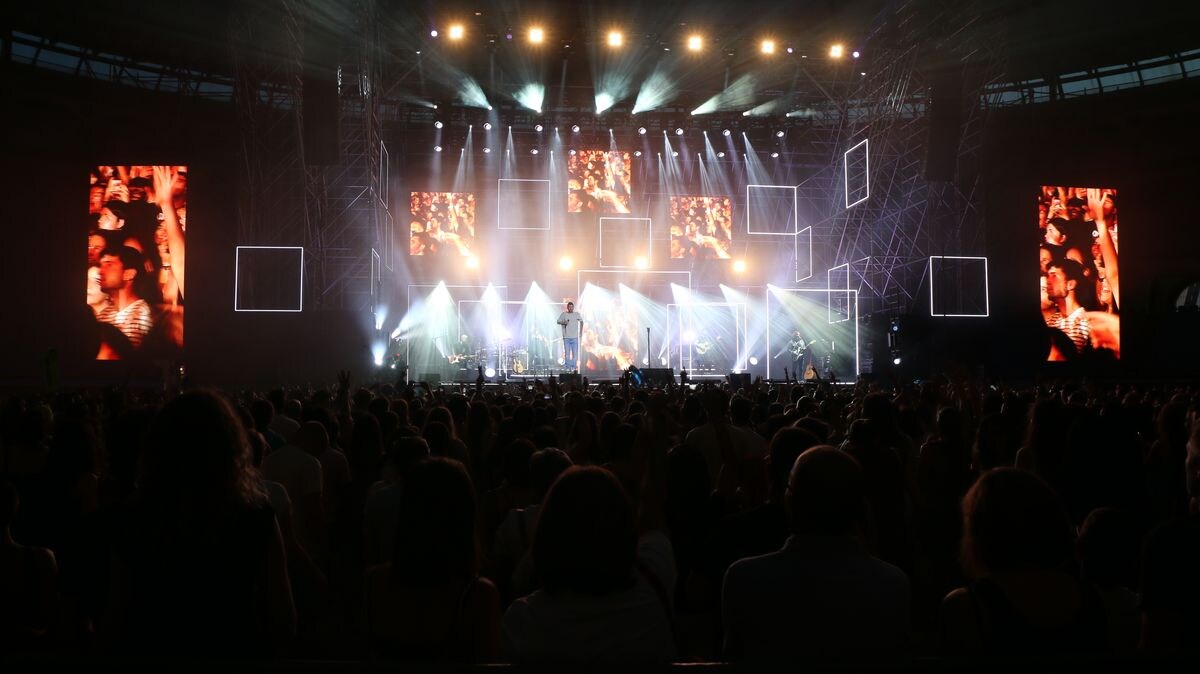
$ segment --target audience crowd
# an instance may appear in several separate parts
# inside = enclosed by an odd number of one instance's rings
[[[1200,392],[1193,388],[1069,384],[1010,389],[945,379],[886,390],[865,384],[837,387],[761,383],[736,391],[713,384],[648,391],[619,384],[566,389],[552,380],[531,390],[453,389],[381,384],[356,388],[344,372],[332,388],[228,393],[193,391],[171,396],[120,389],[11,397],[0,408],[0,652],[174,659],[390,660],[447,663],[895,663],[926,656],[954,658],[1168,655],[1196,650],[1200,613]]]

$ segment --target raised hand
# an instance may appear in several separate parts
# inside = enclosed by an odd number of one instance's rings
[[[153,166],[153,178],[154,196],[155,202],[161,206],[172,203],[172,196],[176,180],[176,176],[171,166]]]
[[[337,375],[339,392],[348,392],[350,388],[351,374],[349,370],[340,370]]]

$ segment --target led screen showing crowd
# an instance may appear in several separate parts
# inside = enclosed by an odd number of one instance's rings
[[[1047,328],[1047,361],[1064,361],[1120,358],[1120,291],[1118,257],[1118,228],[1117,190],[1106,188],[1065,187],[1045,185],[1041,187],[1038,202],[1038,224],[1040,231],[1039,260],[1042,316]]]
[[[584,303],[580,310],[584,320],[583,331],[580,338],[580,349],[581,371],[594,374],[612,373],[624,370],[635,363],[639,348],[644,348],[639,341],[639,323],[636,309],[617,300]]]
[[[730,197],[686,196],[676,196],[670,198],[670,211],[671,257],[675,259],[690,258],[729,259],[732,233],[732,203]]]
[[[475,243],[476,202],[474,193],[446,192],[412,192],[410,196],[410,255],[416,256],[435,255],[447,255],[472,256]]]
[[[169,357],[180,354],[184,340],[183,302],[185,294],[187,207],[187,166],[156,165],[108,165],[90,167],[89,190],[86,300],[96,324],[96,360],[120,360],[138,357]]]
[[[568,156],[567,168],[568,174],[568,213],[592,212],[607,214],[630,214],[632,162],[630,153],[626,151],[580,150]]]

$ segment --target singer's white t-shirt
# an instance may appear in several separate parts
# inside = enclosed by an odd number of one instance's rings
[[[567,326],[564,329],[564,337],[570,339],[578,339],[580,335],[580,329],[582,318],[578,312],[561,312],[557,320],[560,325],[565,321]]]

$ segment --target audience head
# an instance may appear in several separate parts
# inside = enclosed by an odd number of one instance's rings
[[[529,483],[533,493],[534,501],[540,503],[556,479],[566,470],[571,467],[572,462],[566,453],[556,448],[550,447],[533,452],[529,460]]]
[[[962,561],[966,572],[971,576],[980,577],[1008,571],[1051,570],[1060,568],[1071,559],[1073,551],[1073,528],[1066,510],[1059,497],[1047,483],[1032,473],[1017,469],[999,468],[983,474],[969,490],[963,501]]]
[[[395,555],[392,567],[403,585],[414,587],[438,586],[457,579],[468,579],[475,576],[479,564],[475,526],[475,495],[472,483],[464,467],[457,461],[437,457],[418,462],[408,473],[402,489],[396,537]]]
[[[532,442],[523,438],[512,441],[505,446],[502,465],[504,478],[510,487],[519,488],[528,488],[530,484],[530,460],[536,450]]]
[[[616,477],[604,468],[592,467],[571,467],[562,474],[549,490],[541,510],[533,544],[533,556],[535,567],[546,591],[552,594],[575,592],[593,595],[605,595],[632,587],[638,535],[631,502]]]
[[[768,461],[769,465],[770,489],[772,500],[782,499],[787,488],[790,475],[797,458],[808,449],[821,444],[817,438],[805,429],[794,427],[785,427],[776,432],[770,443]]]
[[[318,421],[308,421],[303,423],[294,436],[294,442],[298,447],[314,457],[318,456],[329,448],[329,437],[324,426]]]
[[[829,445],[818,445],[801,453],[791,470],[787,494],[787,508],[792,531],[796,534],[834,536],[854,533],[865,515],[865,488],[861,468],[854,458]]]

